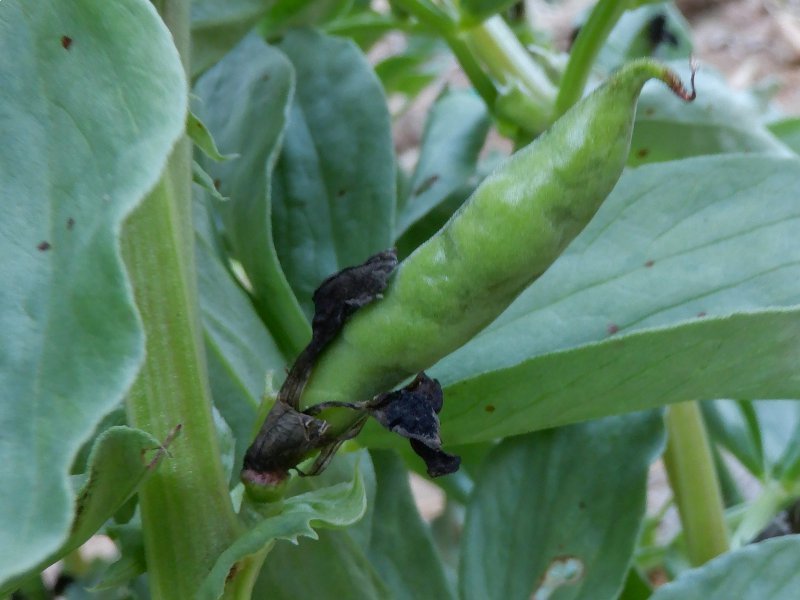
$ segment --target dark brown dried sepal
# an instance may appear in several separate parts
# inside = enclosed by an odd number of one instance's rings
[[[270,411],[255,440],[246,452],[241,476],[243,480],[263,485],[276,485],[288,477],[288,471],[304,459],[309,453],[330,443],[327,434],[329,427],[327,422],[305,414],[281,402],[276,402]]]

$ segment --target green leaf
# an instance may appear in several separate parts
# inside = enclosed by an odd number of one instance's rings
[[[222,162],[232,158],[236,158],[236,154],[224,155],[220,153],[210,132],[203,122],[193,113],[189,112],[187,119],[186,129],[187,133],[197,148],[198,148],[209,158],[217,162]]]
[[[761,435],[757,418],[752,403],[742,401],[724,400],[717,400],[710,402],[703,403],[701,407],[706,425],[710,435],[715,442],[719,443],[730,452],[752,473],[758,477],[764,477],[765,467]]]
[[[783,478],[791,470],[798,459],[797,455],[800,451],[800,402],[793,400],[762,400],[750,402],[744,401],[718,400],[711,403],[704,403],[703,411],[709,431],[715,440],[738,459],[752,474],[765,481],[768,477]]]
[[[146,572],[147,568],[143,536],[139,519],[135,524],[117,525],[109,526],[106,530],[107,535],[114,540],[121,554],[120,558],[108,566],[93,588],[97,590],[104,590],[116,588],[127,584]]]
[[[98,438],[89,460],[90,466],[87,480],[76,495],[75,515],[67,540],[55,551],[39,562],[35,571],[42,570],[81,545],[93,535],[136,490],[165,454],[165,450],[159,450],[160,442],[145,432],[127,427],[111,427]],[[0,589],[0,595],[14,590],[19,581],[13,580]]]
[[[202,164],[215,180],[222,194],[230,198],[229,202],[217,207],[225,222],[226,235],[235,256],[245,269],[258,312],[285,354],[292,355],[298,354],[310,337],[310,328],[284,275],[273,244],[271,193],[271,173],[276,160],[294,87],[293,68],[281,52],[267,45],[255,35],[248,37],[197,82],[195,92],[199,98],[197,111],[222,149],[241,155],[237,159],[221,163],[201,159]]]
[[[372,529],[376,487],[375,474],[369,453],[365,450],[357,452],[339,452],[324,473],[317,477],[295,478],[290,482],[290,493],[301,491],[312,491],[352,479],[354,468],[358,467],[364,480],[367,507],[364,516],[356,523],[345,530],[333,531],[321,530],[319,541],[300,540],[298,545],[278,544],[271,551],[253,592],[253,597],[286,598],[314,598],[321,600],[328,598],[335,600],[354,597],[367,599],[388,597],[389,593],[367,557]],[[311,564],[314,564],[314,577],[297,577]]]
[[[221,195],[215,186],[212,178],[197,161],[192,161],[192,181],[203,189],[213,197],[216,201],[224,202],[228,200],[228,199]]]
[[[191,7],[192,77],[196,77],[212,66],[233,48],[247,34],[270,7],[276,4],[277,0],[192,0]]]
[[[800,554],[800,536],[793,535],[747,546],[733,552],[722,555],[703,566],[686,572],[675,581],[657,589],[651,600],[729,600],[733,598],[740,600],[794,600],[800,587],[800,571],[797,567],[797,558]]]
[[[769,123],[767,127],[771,133],[787,146],[791,148],[796,153],[800,153],[800,118],[793,117],[783,119]]]
[[[746,93],[732,90],[719,74],[704,68],[696,76],[697,98],[690,105],[654,86],[646,85],[639,102],[628,164],[632,166],[707,154],[744,153],[766,153],[782,156],[793,155],[792,151],[767,130],[761,122],[762,111],[755,100]],[[689,65],[684,60],[672,65],[684,81],[688,83],[690,75]]]
[[[632,566],[629,570],[623,588],[617,600],[647,600],[652,594],[652,589],[647,581],[636,568]]]
[[[0,581],[27,570],[58,549],[68,537],[74,506],[67,474],[74,457],[104,415],[118,405],[134,378],[143,358],[143,339],[118,251],[119,224],[156,182],[174,143],[183,132],[187,99],[185,77],[171,36],[149,1],[133,0],[105,3],[83,0],[67,3],[43,0],[34,4],[4,1],[0,7],[0,114],[4,142],[0,147],[0,204],[5,208],[0,240],[3,285],[0,294],[0,395],[8,401],[0,416],[3,464],[0,468]]]
[[[413,52],[407,51],[403,53],[390,56],[375,65],[375,73],[379,78],[387,94],[402,94],[408,96],[411,101],[427,86],[435,80],[438,74],[437,70],[431,64],[431,56],[426,52]],[[400,111],[395,110],[395,115]]]
[[[460,5],[461,9],[465,12],[464,18],[471,22],[480,22],[494,15],[504,11],[516,4],[516,0],[461,0]]]
[[[800,460],[800,402],[796,400],[764,400],[752,403],[762,437],[766,464],[774,476],[783,477],[796,468],[797,461]]]
[[[282,0],[273,5],[267,13],[264,20],[260,25],[259,31],[269,40],[292,28],[320,25],[346,13],[353,4],[353,0]]]
[[[280,545],[271,552],[254,588],[253,597],[274,600],[294,600],[300,598],[313,598],[317,600],[369,600],[393,598],[389,588],[382,582],[363,549],[344,531],[319,531],[319,539],[314,541],[301,539],[297,546]]]
[[[590,599],[616,597],[625,579],[644,512],[648,467],[661,451],[664,442],[663,423],[660,411],[649,411],[545,431],[508,439],[495,448],[485,462],[468,507],[462,543],[459,582],[461,598],[482,600],[527,598]],[[566,580],[561,580],[557,570],[565,567]]]
[[[366,509],[366,497],[363,479],[360,470],[356,469],[352,482],[339,484],[290,498],[283,502],[280,513],[263,519],[253,525],[220,555],[201,587],[198,597],[202,599],[216,599],[222,596],[226,580],[231,569],[239,561],[273,546],[278,539],[297,542],[298,537],[303,536],[318,539],[314,527],[344,527],[357,521],[363,516]],[[291,576],[303,579],[317,579],[305,577],[300,571],[294,571]]]
[[[478,156],[488,132],[490,120],[486,107],[479,97],[468,91],[449,92],[439,98],[429,112],[416,169],[410,181],[409,193],[399,208],[395,236],[400,237],[411,226],[430,212],[468,181],[475,172]]]
[[[297,89],[286,130],[282,151],[273,176],[273,220],[276,248],[288,280],[309,316],[312,310],[311,295],[323,279],[342,268],[361,263],[373,254],[391,246],[395,205],[395,173],[389,114],[380,84],[360,50],[350,42],[311,31],[292,31],[284,38],[279,47],[290,59],[297,73]]]
[[[692,52],[691,32],[688,24],[678,9],[670,2],[640,7],[636,9],[626,11],[618,21],[598,54],[595,65],[599,70],[609,73],[622,66],[625,62],[640,57],[651,56],[664,60],[688,59]],[[659,33],[654,20],[664,18],[661,37],[655,38],[654,33]]]
[[[196,195],[194,200],[195,250],[200,305],[211,388],[214,404],[232,430],[235,441],[233,480],[238,481],[238,471],[247,448],[252,440],[256,414],[265,390],[265,375],[270,372],[282,372],[285,362],[277,346],[256,313],[245,292],[238,286],[218,255],[214,246],[211,219],[208,213],[205,198]]]
[[[429,371],[446,389],[441,433],[446,444],[470,443],[593,418],[654,407],[691,398],[800,398],[797,337],[800,333],[797,304],[800,293],[800,247],[796,242],[800,210],[794,194],[800,185],[800,161],[761,156],[722,156],[700,158],[643,167],[626,173],[594,219],[555,264],[485,331]],[[365,442],[387,444],[387,437],[365,429]]]
[[[373,451],[372,456],[378,478],[372,533],[368,554],[370,561],[392,591],[392,597],[399,599],[434,598],[442,600],[455,597],[445,578],[442,562],[435,548],[429,527],[421,519],[409,487],[408,474],[401,459],[391,451]]]

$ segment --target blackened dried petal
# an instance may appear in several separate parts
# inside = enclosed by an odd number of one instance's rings
[[[429,476],[436,477],[454,472],[460,467],[460,458],[442,451],[439,430],[440,423],[437,415],[443,407],[443,392],[438,381],[430,378],[424,373],[420,373],[411,384],[402,389],[380,395],[365,405],[365,409],[387,429],[409,439],[413,450],[425,461]]]
[[[415,439],[429,446],[440,447],[439,427],[440,423],[437,414],[442,409],[443,395],[439,382],[430,378],[421,372],[410,385],[399,390],[379,395],[367,405],[367,409],[376,420],[389,430],[409,439]]]
[[[312,322],[312,339],[293,364],[278,395],[279,400],[296,409],[299,408],[299,400],[314,365],[320,353],[338,334],[348,318],[361,307],[377,299],[387,286],[388,278],[398,263],[395,249],[391,249],[370,257],[366,262],[360,265],[346,268],[325,279],[316,290],[313,297],[315,312]]]
[[[415,453],[421,457],[425,462],[427,472],[430,477],[437,477],[453,473],[459,469],[461,460],[459,456],[450,454],[440,449],[432,448],[414,439],[410,439],[410,444]]]
[[[315,312],[312,323],[313,337],[312,343],[318,351],[330,342],[341,329],[348,318],[361,307],[380,297],[381,293],[386,289],[389,277],[397,265],[397,255],[393,248],[370,257],[365,263],[357,266],[346,268],[323,281],[313,295]]]

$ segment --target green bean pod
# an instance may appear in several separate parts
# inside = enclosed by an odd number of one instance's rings
[[[683,99],[692,100],[675,73],[654,60],[644,59],[627,64],[589,95],[575,105],[538,138],[502,163],[439,231],[400,264],[381,300],[358,311],[318,360],[301,399],[302,407],[326,401],[361,401],[385,391],[428,367],[463,345],[504,311],[510,303],[549,267],[592,218],[621,175],[628,156],[637,101],[645,81],[659,78]]]

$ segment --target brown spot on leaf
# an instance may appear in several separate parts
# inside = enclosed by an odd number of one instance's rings
[[[42,241],[37,245],[37,249],[41,251],[46,251],[50,249],[52,247],[50,243],[46,241]]]
[[[607,332],[609,335],[613,335],[617,333],[619,331],[619,327],[617,324],[611,323],[607,326]]]
[[[71,217],[69,217],[66,224],[68,230],[72,230],[73,229],[75,224],[75,220]]]
[[[347,193],[347,190],[343,188],[343,189],[338,190],[337,195],[337,197],[341,198],[342,197]]]
[[[226,583],[231,582],[238,572],[239,568],[237,564],[236,563],[231,566],[231,567],[226,576]]]
[[[413,196],[418,196],[425,192],[433,186],[439,178],[439,175],[434,174],[430,176],[421,182],[413,192]]]
[[[700,318],[702,318],[708,315],[707,314],[705,311],[700,311],[702,312],[697,313],[697,317]]]
[[[642,148],[637,151],[637,157],[641,158],[645,158],[649,154],[650,150],[646,148]]]
[[[216,190],[218,191],[220,190],[221,182],[219,179],[214,179],[213,184]]]
[[[655,115],[655,109],[651,107],[649,107],[645,109],[644,114],[647,116],[652,116],[654,113]]]
[[[644,266],[648,268],[651,268],[654,264],[654,260],[651,259],[646,261]]]
[[[64,34],[61,38],[61,43],[62,47],[66,50],[70,50],[69,49],[73,41],[72,38]]]
[[[495,410],[495,406],[490,404],[485,407],[485,411],[489,413],[493,413]]]

